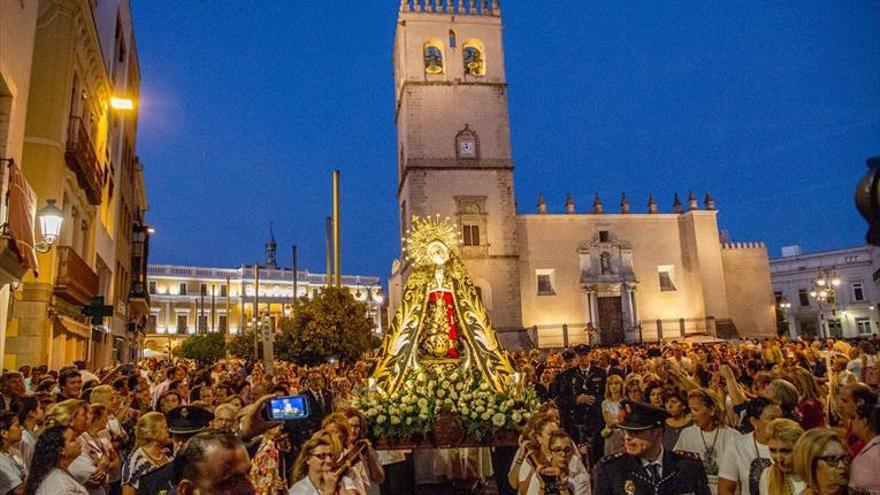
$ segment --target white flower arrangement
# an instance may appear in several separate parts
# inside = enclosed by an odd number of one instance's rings
[[[356,393],[353,406],[363,411],[368,421],[371,436],[375,439],[410,439],[428,436],[439,416],[452,415],[459,417],[467,437],[479,441],[503,431],[519,431],[538,408],[540,404],[533,389],[514,386],[502,392],[497,392],[477,376],[453,371],[424,368],[410,376],[398,393],[386,395],[379,391],[360,390]]]

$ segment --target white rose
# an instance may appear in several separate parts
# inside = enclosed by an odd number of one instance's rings
[[[511,415],[511,419],[512,419],[514,423],[518,424],[521,422],[522,418],[522,414],[518,411],[514,411]]]
[[[428,407],[428,403],[427,399],[423,398],[420,398],[417,403],[420,409],[425,409]]]
[[[443,398],[447,395],[446,394],[445,390],[441,389],[436,392],[437,397],[439,398]]]
[[[503,427],[506,422],[506,418],[502,413],[498,413],[493,416],[492,417],[492,423],[497,427]]]
[[[483,413],[485,411],[485,407],[481,405],[477,405],[474,409],[475,411],[479,413]]]
[[[393,426],[394,425],[400,424],[401,421],[399,416],[393,415],[390,418],[390,422]]]
[[[496,412],[493,408],[489,408],[485,411],[490,415],[494,415]]]
[[[433,380],[432,379],[429,383],[428,381],[428,387],[429,389],[433,389],[436,388],[437,382]]]
[[[406,424],[411,426],[413,419],[412,417],[407,417],[406,420]]]
[[[489,390],[489,387],[487,383],[486,382],[482,382],[479,387],[480,390],[485,391]]]
[[[489,421],[492,416],[486,412],[481,415],[481,419],[484,421]]]
[[[377,424],[384,424],[386,420],[386,416],[380,414],[380,415],[376,417],[376,420]]]
[[[407,414],[411,414],[414,410],[413,406],[409,405],[407,405],[404,409]]]
[[[396,401],[399,400],[400,397],[398,393],[396,391],[395,393],[391,394],[390,398],[392,401]]]

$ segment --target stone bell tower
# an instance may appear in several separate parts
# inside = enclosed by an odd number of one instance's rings
[[[522,330],[515,208],[508,103],[508,90],[505,72],[500,0],[402,0],[400,6],[393,57],[396,95],[396,120],[398,135],[398,196],[402,237],[410,225],[412,216],[440,215],[460,224],[463,244],[461,254],[480,292],[493,324],[501,332]],[[399,267],[400,283],[404,281],[409,271],[405,261]]]

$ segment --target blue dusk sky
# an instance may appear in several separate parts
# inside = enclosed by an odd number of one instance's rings
[[[620,194],[625,191],[637,213],[645,211],[649,192],[657,197],[662,211],[670,211],[674,193],[711,192],[718,203],[720,225],[736,241],[766,241],[774,258],[783,245],[798,244],[811,251],[861,244],[867,227],[854,207],[853,192],[869,156],[880,155],[880,1],[865,0],[555,1],[507,0],[503,3],[516,193],[521,213],[534,213],[539,192],[545,194],[551,211],[562,212],[565,193],[572,193],[579,211],[590,210],[594,192],[601,194],[607,211],[617,212]],[[331,171],[338,168],[343,174],[343,272],[386,277],[399,251],[393,90],[391,52],[399,1],[211,0],[131,0],[143,79],[138,152],[144,164],[150,205],[148,221],[157,228],[150,251],[152,263],[229,267],[261,260],[270,222],[274,222],[281,264],[289,266],[291,244],[299,245],[300,266],[321,273],[324,268],[324,219],[331,210]]]

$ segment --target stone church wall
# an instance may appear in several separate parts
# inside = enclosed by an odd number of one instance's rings
[[[763,243],[735,243],[723,245],[722,255],[729,306],[732,318],[740,337],[754,337],[771,336],[776,335],[775,304],[770,274],[770,268],[767,250]]]

